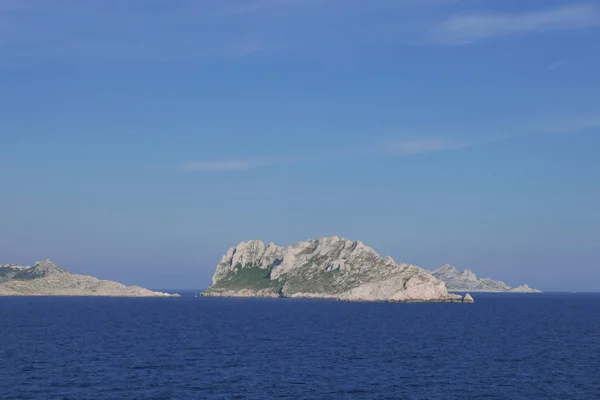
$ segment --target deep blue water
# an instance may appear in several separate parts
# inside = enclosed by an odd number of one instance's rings
[[[600,399],[600,294],[477,294],[475,304],[433,304],[353,303],[325,301],[274,299],[229,299],[184,297],[179,299],[54,298],[0,298],[0,399],[431,399]]]

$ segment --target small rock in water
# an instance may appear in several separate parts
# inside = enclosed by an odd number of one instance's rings
[[[473,303],[474,301],[474,300],[471,295],[467,293],[464,297],[463,300],[463,302]]]

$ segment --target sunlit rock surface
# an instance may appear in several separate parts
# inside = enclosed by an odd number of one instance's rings
[[[25,267],[12,264],[0,264],[0,296],[98,296],[123,297],[175,297],[179,295],[152,291],[136,286],[126,286],[119,283],[71,273],[48,260],[36,263],[33,267]]]
[[[478,279],[476,275],[468,269],[460,272],[453,266],[447,264],[432,272],[434,276],[445,283],[448,290],[458,292],[508,292],[531,293],[540,293],[539,290],[533,289],[526,285],[520,286],[516,288],[512,288],[503,282],[490,279]]]
[[[288,247],[281,247],[271,243],[267,244],[257,240],[242,242],[228,251],[217,266],[211,287],[202,293],[203,296],[250,297],[322,298],[349,301],[443,302],[463,302],[463,296],[448,293],[444,283],[427,271],[416,266],[402,263],[398,264],[390,257],[383,258],[371,248],[358,241],[353,241],[335,236],[300,242]]]

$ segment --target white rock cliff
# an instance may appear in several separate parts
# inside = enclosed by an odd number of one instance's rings
[[[395,263],[391,257],[382,258],[371,248],[358,241],[354,242],[336,236],[300,242],[288,247],[279,247],[272,243],[266,245],[261,241],[256,240],[240,243],[225,254],[216,269],[211,287],[202,293],[203,296],[250,297],[326,298],[350,301],[371,301],[424,302],[428,301],[447,302],[465,302],[462,296],[449,294],[443,282],[438,280],[427,271],[413,265]],[[470,296],[465,300],[471,302]]]
[[[480,279],[471,271],[467,269],[460,272],[453,266],[447,264],[432,272],[434,276],[445,283],[449,291],[462,292],[508,292],[531,293],[540,293],[539,290],[533,289],[526,285],[520,286],[516,288],[512,288],[501,281],[496,281],[488,278]]]

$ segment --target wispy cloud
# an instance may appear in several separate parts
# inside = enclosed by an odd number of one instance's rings
[[[121,62],[198,62],[223,58],[234,59],[250,56],[262,56],[269,60],[275,52],[283,57],[338,57],[341,52],[357,52],[361,48],[387,43],[401,46],[408,43],[456,45],[470,43],[495,37],[537,32],[585,28],[600,25],[600,5],[591,2],[527,12],[503,13],[486,12],[459,14],[465,0],[387,0],[367,2],[363,0],[345,0],[341,6],[339,0],[205,0],[199,1],[181,0],[91,1],[69,0],[0,0],[0,65],[29,60],[79,59],[83,60]],[[442,21],[440,15],[452,16]],[[558,64],[548,69],[561,68]]]
[[[276,165],[311,164],[353,157],[369,149],[365,148],[352,151],[330,151],[318,152],[307,154],[299,154],[282,157],[278,156],[250,159],[229,160],[219,161],[209,161],[191,162],[181,165],[179,169],[185,172],[201,172],[224,171],[238,171]]]
[[[474,144],[467,141],[460,141],[449,138],[439,137],[432,137],[430,138],[419,138],[404,140],[389,142],[382,148],[385,152],[391,155],[407,155],[439,152],[468,147]]]
[[[311,164],[358,157],[372,155],[391,157],[407,156],[428,153],[441,152],[468,147],[476,144],[474,143],[454,140],[449,138],[433,137],[431,138],[416,138],[390,141],[373,146],[367,146],[346,151],[329,151],[318,153],[258,159],[253,159],[230,161],[202,162],[191,162],[181,166],[180,170],[187,172],[237,171],[269,166],[299,164]]]
[[[371,156],[384,157],[407,157],[435,153],[439,153],[488,145],[533,135],[556,134],[574,134],[600,128],[600,116],[596,114],[589,117],[558,119],[550,122],[530,124],[508,134],[495,135],[482,137],[478,139],[461,139],[449,136],[409,137],[385,141],[373,145],[347,150],[324,151],[316,153],[257,159],[190,162],[179,167],[180,171],[195,172],[240,171],[263,167],[299,164],[312,164]]]
[[[550,63],[547,68],[550,71],[554,71],[562,68],[567,65],[567,61],[564,59],[560,59]]]
[[[181,168],[183,171],[194,172],[227,171],[242,170],[246,170],[260,165],[260,162],[254,162],[246,160],[236,160],[234,161],[218,161],[196,162],[192,162],[182,165]]]
[[[403,41],[389,32],[399,25],[404,27],[400,35],[414,37],[413,25],[417,25],[421,18],[427,19],[430,11],[447,6],[461,0],[387,0],[368,2],[361,0],[346,0],[342,3],[338,0],[169,0],[117,0],[95,1],[69,0],[0,0],[0,64],[16,61],[71,59],[119,62],[198,62],[223,58],[227,59],[258,55],[271,56],[274,51],[289,57],[301,53],[303,58],[312,55],[335,57],[339,51],[354,51],[358,47],[392,40]],[[369,15],[368,22],[364,21],[365,13]],[[416,28],[421,36],[422,28]],[[346,44],[352,39],[352,47]]]
[[[585,3],[550,9],[521,13],[479,13],[456,15],[448,19],[434,29],[433,36],[436,41],[443,44],[452,45],[466,44],[495,37],[529,33],[579,29],[600,25],[600,9],[597,5]]]
[[[536,133],[564,133],[562,134],[583,132],[592,129],[596,129],[600,128],[600,116],[592,116],[592,117],[572,119],[569,119],[561,121],[555,121],[549,124],[541,125],[538,129]]]
[[[240,25],[240,21],[228,19],[224,10],[226,6],[217,1],[192,2],[185,0],[176,0],[166,3],[162,1],[117,1],[96,2],[73,0],[57,0],[50,2],[35,0],[0,0],[0,62],[37,59],[43,60],[72,58],[85,59],[109,59],[113,61],[195,61],[207,59],[238,57],[254,54],[268,47],[259,32],[254,32],[251,28],[249,15],[246,19],[247,28]],[[235,0],[231,4],[242,4]]]

